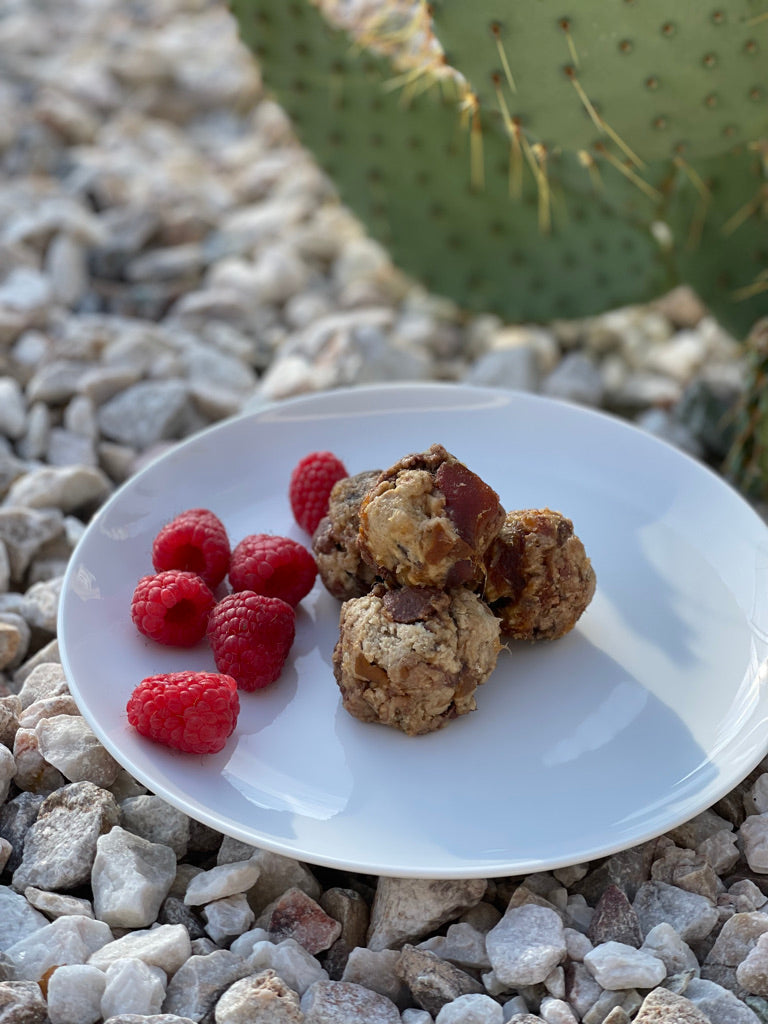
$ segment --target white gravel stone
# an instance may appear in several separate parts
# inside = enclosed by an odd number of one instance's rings
[[[6,948],[5,953],[13,964],[16,977],[21,980],[39,981],[51,967],[66,964],[83,964],[113,939],[112,932],[106,923],[81,915],[74,915],[59,918]]]
[[[748,816],[742,824],[739,830],[739,838],[743,848],[744,855],[751,870],[760,873],[768,873],[768,813]]]
[[[271,968],[293,989],[302,995],[314,982],[328,980],[328,973],[320,964],[318,960],[305,950],[295,939],[289,938],[275,944],[263,939],[252,944],[249,949],[241,943],[243,936],[231,944],[230,950],[246,957],[250,966],[254,971]],[[261,931],[256,929],[248,935]]]
[[[494,975],[504,984],[515,987],[542,983],[552,969],[558,965],[566,954],[566,948],[562,920],[554,910],[532,904],[509,908],[502,919],[487,935],[486,944]]]
[[[28,473],[13,484],[5,498],[5,504],[35,508],[58,508],[66,513],[84,506],[102,502],[111,491],[111,483],[104,473],[94,466],[60,466],[56,467],[43,467]]]
[[[65,894],[45,891],[32,886],[27,886],[24,891],[24,895],[30,905],[45,914],[47,918],[54,919],[59,917],[76,915],[94,918],[93,909],[90,900]]]
[[[305,992],[301,999],[301,1008],[305,1016],[306,1024],[351,1024],[358,1021],[364,1021],[368,1024],[401,1024],[400,1014],[394,1003],[384,996],[369,991],[361,986],[343,982],[325,981],[317,981]]]
[[[48,918],[34,909],[21,894],[16,892],[8,886],[0,885],[0,919],[3,923],[3,927],[0,931],[0,952],[32,935],[49,924]]]
[[[167,894],[176,875],[176,856],[169,847],[149,842],[116,825],[109,832],[98,839],[91,879],[93,889],[94,911],[97,917],[113,926],[123,928],[142,928],[155,922],[160,905]]]
[[[569,1004],[562,999],[556,998],[549,996],[542,999],[539,1008],[539,1013],[542,1019],[548,1024],[578,1024],[578,1020]]]
[[[690,970],[697,971],[699,966],[697,958],[691,949],[668,923],[662,922],[651,929],[647,934],[640,949],[663,961],[669,976]]]
[[[152,928],[132,931],[106,944],[90,957],[88,962],[104,971],[114,961],[127,957],[135,957],[142,960],[150,966],[157,966],[164,970],[167,975],[173,975],[189,958],[191,953],[189,933],[183,925],[160,925]]]
[[[486,949],[486,935],[464,921],[448,926],[445,935],[438,935],[419,943],[417,948],[429,950],[442,958],[457,964],[461,967],[488,970],[492,966]]]
[[[227,950],[217,949],[202,955],[188,955],[182,965],[173,974],[169,981],[163,1008],[164,1012],[199,1021],[212,1011],[219,996],[229,985],[255,972],[245,960]]]
[[[728,1024],[761,1024],[760,1019],[755,1012],[751,1009],[731,991],[711,981],[700,978],[693,978],[685,990],[685,996],[712,1021],[721,1021]]]
[[[435,1024],[504,1024],[504,1013],[500,1004],[495,1000],[488,996],[480,994],[465,994],[458,997],[442,1007],[435,1018]]]
[[[191,879],[184,897],[184,902],[191,906],[197,906],[240,893],[245,893],[257,883],[262,870],[257,862],[251,859],[242,861],[216,865],[212,868],[197,875]]]
[[[51,578],[42,580],[33,584],[25,591],[21,607],[22,614],[31,627],[42,630],[49,634],[55,634],[56,630],[58,610],[63,582],[63,575],[58,575]]]
[[[110,786],[116,779],[120,766],[106,750],[80,715],[62,714],[41,719],[35,727],[41,753],[45,760],[61,771],[65,778],[72,782],[90,781],[103,788]]]
[[[101,1001],[101,1014],[105,1020],[120,1014],[152,1015],[160,1013],[166,991],[166,976],[163,970],[158,967],[149,965],[133,956],[113,961],[105,971],[105,985]]]
[[[21,437],[24,432],[26,421],[26,403],[23,390],[17,381],[11,377],[0,377],[0,435],[14,439]]]
[[[759,815],[768,812],[768,772],[763,772],[755,781],[744,796],[744,805],[749,815]]]
[[[546,376],[541,385],[542,392],[550,397],[592,406],[599,406],[603,398],[603,382],[599,371],[588,357],[580,353],[568,353],[551,373]]]
[[[106,983],[105,974],[97,968],[83,964],[60,965],[49,978],[47,990],[47,1002],[50,1024],[95,1024],[102,1019],[101,1000]]]
[[[584,957],[584,964],[602,988],[613,991],[634,988],[651,988],[662,983],[667,973],[666,967],[663,961],[644,950],[638,949],[621,942],[609,941],[598,945]]]
[[[340,980],[360,985],[386,996],[399,1006],[409,1003],[408,992],[397,972],[397,965],[400,958],[400,950],[388,950],[374,951],[360,946],[353,948],[350,952]]]
[[[245,894],[240,893],[207,903],[203,908],[202,914],[206,930],[213,941],[220,945],[225,945],[235,937],[240,935],[251,927],[255,918],[253,911],[249,905]]]
[[[0,803],[4,802],[10,790],[11,782],[17,770],[16,762],[13,753],[5,746],[0,744]]]

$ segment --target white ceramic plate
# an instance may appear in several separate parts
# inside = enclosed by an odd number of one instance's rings
[[[746,503],[718,477],[689,457],[619,420],[578,407],[518,393],[444,385],[397,385],[340,390],[287,402],[223,423],[178,445],[126,483],[92,520],[68,567],[60,608],[59,637],[63,662],[74,697],[96,734],[120,763],[157,795],[225,834],[307,862],[383,875],[458,878],[521,874],[593,859],[660,834],[711,805],[751,771],[768,749],[766,682],[768,627],[768,529]],[[286,490],[295,463],[310,450],[331,449],[352,472],[382,467],[438,441],[496,488],[506,508],[551,507],[570,516],[593,561],[598,582],[595,598],[573,633],[547,645],[511,645],[478,695],[478,710],[425,737],[408,737],[388,727],[359,723],[343,710],[330,665],[340,608],[319,582],[300,607],[293,653],[279,682],[261,693],[243,695],[238,727],[222,752],[205,758],[175,753],[142,738],[129,727],[124,709],[132,688],[148,673],[214,666],[205,644],[188,653],[164,648],[142,638],[131,624],[128,605],[137,579],[151,570],[151,543],[159,528],[182,509],[206,505],[222,518],[234,543],[248,533],[271,532],[309,541],[293,523]]]

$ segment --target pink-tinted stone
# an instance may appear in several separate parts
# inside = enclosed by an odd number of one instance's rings
[[[289,889],[266,909],[261,920],[275,943],[291,937],[312,955],[327,949],[331,946],[341,933],[341,924],[327,914],[317,902],[298,888],[294,887]]]

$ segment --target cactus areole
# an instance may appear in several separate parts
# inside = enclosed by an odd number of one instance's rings
[[[719,5],[692,0],[573,0],[559,8],[547,0],[439,0],[405,6],[402,0],[362,5],[353,37],[339,24],[345,5],[333,0],[229,0],[243,39],[258,57],[265,83],[292,118],[299,136],[336,183],[339,194],[404,270],[468,310],[492,311],[511,321],[583,316],[626,303],[646,301],[681,281],[691,284],[727,326],[740,335],[768,310],[768,0],[730,0]]]

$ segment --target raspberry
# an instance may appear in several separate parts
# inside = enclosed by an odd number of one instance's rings
[[[230,544],[225,527],[215,514],[206,509],[196,508],[183,512],[162,527],[154,540],[152,550],[152,562],[156,571],[175,569],[193,572],[200,576],[211,588],[215,588],[225,577],[229,568]]]
[[[177,570],[167,570],[154,575],[141,577],[134,591],[131,606],[131,617],[138,630],[147,637],[167,646],[190,647],[196,644],[205,636],[209,614],[215,603],[214,595],[202,579],[194,573]]]
[[[268,596],[277,597],[295,607],[311,590],[317,574],[317,568],[314,558],[306,548],[290,538],[264,534],[257,534],[244,537],[233,550],[229,570],[229,579],[234,591],[248,590]]]
[[[216,604],[209,618],[208,635],[217,669],[234,677],[242,690],[251,691],[265,687],[279,677],[295,636],[295,613],[290,604],[278,598],[258,594],[251,591],[241,591],[226,596]]]
[[[214,753],[222,749],[235,727],[239,711],[239,697],[235,680],[227,675],[210,672],[183,671],[149,676],[142,680],[134,690],[126,706],[129,722],[141,734],[155,741],[185,752],[200,754]]]
[[[293,514],[297,524],[309,534],[313,534],[321,520],[327,512],[330,493],[335,483],[348,475],[345,465],[330,451],[317,451],[307,455],[299,461],[292,472],[289,484],[289,498]]]

